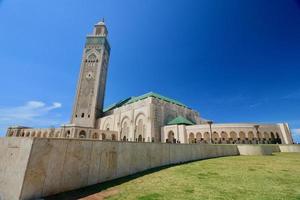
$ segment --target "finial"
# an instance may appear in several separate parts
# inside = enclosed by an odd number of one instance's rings
[[[104,21],[106,20],[103,18],[101,18],[103,19],[96,24],[97,25],[105,25]]]

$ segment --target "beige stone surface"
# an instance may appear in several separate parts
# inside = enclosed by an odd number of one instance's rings
[[[238,145],[238,149],[240,153],[240,155],[271,155],[273,152],[273,147],[268,145]]]
[[[300,145],[223,145],[195,144],[177,144],[143,143],[117,142],[71,139],[23,138],[2,138],[0,141],[0,192],[3,198],[9,200],[19,199],[21,193],[21,199],[31,199],[76,189],[126,176],[152,168],[172,164],[176,164],[190,161],[223,156],[250,155],[267,155],[277,151],[290,152],[300,152]]]
[[[295,152],[299,153],[300,151],[300,145],[279,145],[280,152]]]
[[[24,178],[27,164],[29,159],[32,144],[33,140],[29,138],[18,139],[12,138],[0,138],[0,199],[8,200],[12,200],[19,199],[21,192]]]

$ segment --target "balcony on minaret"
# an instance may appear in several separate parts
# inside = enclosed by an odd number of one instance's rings
[[[99,22],[96,24],[95,24],[94,28],[93,35],[97,36],[101,36],[106,37],[108,33],[106,26],[104,22],[104,18],[103,20]]]

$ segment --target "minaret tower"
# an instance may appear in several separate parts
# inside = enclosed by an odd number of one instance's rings
[[[107,75],[109,58],[110,52],[110,46],[107,38],[108,32],[103,19],[102,21],[96,24],[93,31],[92,35],[87,36],[81,64],[80,74],[78,82],[77,89],[73,111],[71,123],[77,126],[92,128],[95,128],[96,119],[100,117],[103,111],[104,98],[105,92]]]

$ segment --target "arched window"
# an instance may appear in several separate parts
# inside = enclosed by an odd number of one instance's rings
[[[97,56],[94,54],[90,54],[92,55],[89,55],[86,61],[88,66],[92,66],[91,67],[95,66],[95,65],[98,61]]]
[[[81,132],[80,130],[79,137],[80,138],[86,138],[86,133],[83,129]]]

